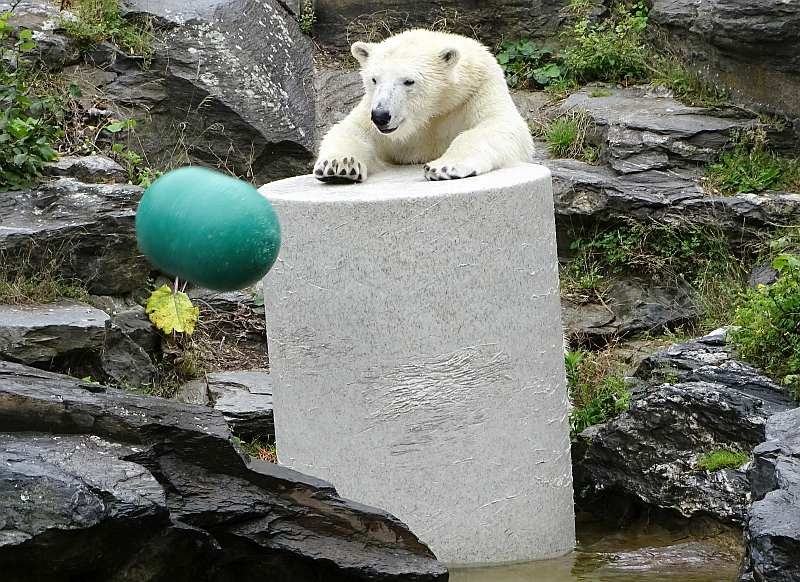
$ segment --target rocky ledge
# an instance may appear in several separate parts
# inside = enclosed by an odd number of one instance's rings
[[[12,363],[0,361],[0,504],[4,508],[0,531],[0,567],[5,581],[148,580],[236,582],[263,580],[266,572],[275,581],[446,581],[448,571],[404,525],[390,514],[339,498],[332,485],[278,466],[247,459],[234,446],[223,416],[212,409],[132,394]]]
[[[737,526],[744,525],[751,489],[744,468],[700,469],[697,463],[704,454],[720,449],[748,452],[765,440],[766,421],[771,415],[788,410],[793,405],[783,390],[753,368],[736,360],[725,347],[723,331],[696,340],[675,345],[644,360],[637,371],[629,410],[607,423],[591,427],[580,434],[573,450],[576,501],[580,507],[596,511],[629,503],[659,508],[684,517],[710,516],[721,522]]]

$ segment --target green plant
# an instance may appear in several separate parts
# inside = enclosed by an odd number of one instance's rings
[[[778,272],[778,281],[768,286],[762,285],[750,290],[735,313],[734,323],[738,327],[730,332],[730,339],[743,359],[761,368],[785,385],[800,399],[800,255],[783,253],[774,258],[773,266]]]
[[[589,143],[589,139],[593,125],[591,118],[585,112],[575,112],[554,119],[542,128],[539,134],[547,140],[549,153],[560,158],[575,158],[591,163],[595,163],[599,156],[599,148]]]
[[[316,16],[314,4],[314,0],[303,0],[303,2],[298,20],[299,26],[302,32],[307,35],[311,35],[315,21],[316,23]]]
[[[653,59],[654,65],[651,69],[651,81],[653,85],[666,87],[671,91],[676,99],[690,106],[717,107],[727,104],[730,100],[729,92],[723,88],[711,84],[706,81],[698,74],[687,69],[676,56],[669,55],[657,56]]]
[[[622,365],[610,347],[600,352],[568,351],[565,355],[565,365],[571,400],[573,407],[570,417],[571,431],[576,434],[595,424],[605,422],[627,409],[630,402],[630,392],[621,373]]]
[[[71,15],[61,18],[60,25],[67,34],[76,40],[86,48],[90,48],[105,41],[110,41],[130,55],[144,57],[145,64],[149,64],[149,60],[152,55],[152,46],[153,36],[152,23],[148,21],[137,23],[129,22],[120,15],[119,6],[119,0],[75,0],[72,5]]]
[[[193,305],[190,298],[183,292],[177,290],[177,281],[174,289],[164,285],[153,291],[148,300],[145,309],[151,321],[155,326],[166,334],[180,333],[191,336],[199,319],[199,308]]]
[[[47,95],[37,95],[30,86],[38,71],[29,55],[36,47],[31,30],[22,28],[16,34],[16,40],[13,39],[13,27],[8,23],[12,13],[8,11],[0,14],[0,112],[0,191],[14,190],[26,187],[38,178],[45,163],[54,159],[57,155],[50,143],[60,135],[56,122],[60,112],[56,99]]]
[[[704,470],[712,472],[726,468],[737,469],[750,459],[748,453],[726,449],[718,449],[704,454],[697,460],[696,467],[700,470]]]
[[[530,40],[525,39],[512,42],[503,42],[497,55],[498,62],[505,73],[509,86],[516,88],[526,88],[547,87],[562,79],[563,71],[554,51],[540,47]]]
[[[611,96],[613,94],[611,90],[604,88],[593,88],[590,93],[590,97],[595,98],[599,98]]]
[[[596,21],[591,18],[592,3],[581,0],[573,0],[570,6],[575,22],[563,35],[564,48],[563,53],[564,64],[569,76],[580,82],[600,81],[630,83],[647,79],[650,50],[645,38],[645,29],[647,25],[647,8],[643,0],[638,0],[632,4],[621,1],[614,2],[611,7],[611,15],[604,20]]]
[[[763,128],[739,133],[734,140],[733,148],[721,154],[718,161],[708,166],[705,178],[705,186],[722,194],[755,193],[770,189],[800,189],[800,160],[783,158],[767,148],[766,133]]]

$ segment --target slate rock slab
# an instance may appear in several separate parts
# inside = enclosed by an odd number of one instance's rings
[[[641,383],[633,392],[629,410],[607,423],[591,427],[580,434],[573,450],[573,468],[576,485],[576,503],[591,511],[603,511],[605,505],[627,498],[636,503],[667,510],[683,517],[710,516],[724,523],[740,526],[744,524],[749,498],[749,483],[744,469],[699,470],[696,465],[702,454],[720,448],[750,451],[764,440],[766,420],[775,413],[787,410],[793,405],[785,391],[750,367],[735,360],[725,347],[722,332],[692,341],[675,345],[642,362],[636,376]]]
[[[266,571],[275,582],[348,581],[446,581],[447,570],[405,526],[390,514],[340,498],[329,483],[274,465],[246,459],[232,444],[230,432],[221,414],[211,409],[133,394],[6,362],[0,363],[0,566],[7,582],[93,580],[172,580],[176,582],[243,582],[263,580]]]
[[[124,168],[114,160],[102,155],[92,155],[88,156],[64,156],[53,162],[48,163],[43,170],[47,176],[70,177],[84,182],[95,183],[126,183],[128,176]]]
[[[177,401],[210,406],[222,413],[232,432],[238,437],[244,440],[259,439],[273,443],[275,438],[271,379],[268,370],[258,369],[209,373],[203,378],[188,383],[181,387],[176,397]]]
[[[34,273],[50,270],[63,277],[77,279],[92,292],[100,294],[124,294],[144,285],[151,269],[137,250],[134,223],[135,212],[142,192],[141,187],[118,184],[88,184],[69,178],[63,178],[0,198],[0,256],[23,272]]]
[[[754,460],[749,472],[754,502],[749,510],[745,531],[746,553],[743,564],[740,580],[762,582],[788,582],[800,579],[800,407],[789,411],[777,413],[768,419],[766,429],[766,441],[754,449]]]

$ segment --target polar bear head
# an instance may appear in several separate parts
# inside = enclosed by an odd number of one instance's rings
[[[456,77],[455,72],[463,54],[457,36],[423,30],[412,30],[389,38],[379,43],[355,42],[351,48],[352,55],[359,61],[366,94],[370,104],[370,114],[372,122],[379,132],[393,139],[405,139],[427,124],[432,117],[442,114],[445,101],[451,100]]]

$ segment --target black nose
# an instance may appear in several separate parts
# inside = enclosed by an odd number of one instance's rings
[[[388,111],[380,109],[374,109],[371,113],[371,118],[373,122],[377,127],[382,128],[388,125],[391,120],[391,115]]]

